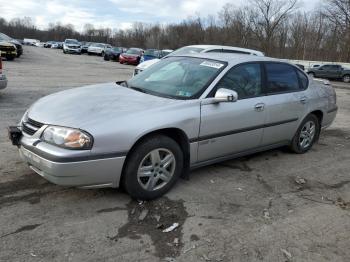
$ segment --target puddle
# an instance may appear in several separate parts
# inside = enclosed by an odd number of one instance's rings
[[[140,239],[142,235],[148,235],[151,239],[155,248],[155,253],[154,255],[160,258],[172,257],[176,257],[180,255],[181,248],[183,247],[182,238],[182,227],[188,216],[188,214],[184,206],[184,200],[178,200],[174,201],[164,197],[153,201],[140,203],[136,201],[132,201],[127,205],[128,217],[128,222],[118,229],[118,234],[108,238],[111,240],[118,242],[123,238]],[[172,231],[167,233],[161,232],[175,223],[179,223],[178,227]],[[106,213],[110,211],[102,211]]]

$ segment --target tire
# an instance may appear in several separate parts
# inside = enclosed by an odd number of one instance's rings
[[[88,52],[88,55],[91,56],[93,54],[90,52]]]
[[[314,114],[310,114],[303,120],[298,129],[294,137],[290,146],[290,149],[294,152],[298,154],[302,154],[305,153],[311,149],[313,145],[318,139],[320,132],[320,126],[319,119]],[[311,123],[311,126],[308,126],[309,123]]]
[[[315,76],[315,73],[311,72],[309,72],[308,75],[312,78],[316,77]]]
[[[104,56],[104,60],[107,61],[109,61],[110,60],[108,56],[108,55],[105,54]]]
[[[350,75],[344,75],[343,78],[343,82],[346,83],[350,83]]]
[[[172,139],[166,136],[159,135],[150,137],[139,143],[128,158],[123,175],[122,184],[124,188],[133,199],[142,200],[151,200],[159,197],[163,195],[173,187],[183,171],[183,153],[179,145]],[[139,172],[143,166],[143,176],[138,175],[142,172]],[[166,167],[162,166],[163,160],[165,164],[168,163]]]
[[[6,56],[7,61],[13,61],[15,58],[15,56]]]

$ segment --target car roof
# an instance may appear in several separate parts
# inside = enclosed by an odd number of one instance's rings
[[[258,56],[264,56],[264,54],[263,52],[251,49],[237,47],[220,45],[191,45],[189,46],[185,46],[187,47],[200,48],[205,49],[200,53],[204,52],[203,53],[207,52],[211,50],[218,49],[225,49],[229,50],[236,51],[246,52],[254,54]]]
[[[287,62],[279,59],[269,57],[261,56],[255,56],[242,54],[232,53],[199,53],[197,54],[175,55],[171,57],[191,57],[207,59],[215,60],[231,64],[237,64],[247,62],[256,62],[265,61],[278,62],[282,62],[291,64]]]

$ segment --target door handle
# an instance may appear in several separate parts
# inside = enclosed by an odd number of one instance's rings
[[[305,104],[307,103],[307,98],[308,97],[304,96],[300,98],[300,103]]]
[[[265,106],[265,104],[263,103],[259,103],[255,105],[255,111],[260,112],[264,110]]]

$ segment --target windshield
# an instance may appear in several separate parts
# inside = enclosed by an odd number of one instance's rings
[[[208,85],[221,71],[226,65],[226,63],[206,59],[186,57],[170,57],[160,61],[141,74],[139,74],[127,81],[127,85],[142,92],[148,93],[161,96],[182,99],[198,98]]]
[[[104,48],[104,44],[98,43],[96,43],[94,44],[89,45],[92,47],[97,47]]]
[[[146,56],[158,57],[159,55],[159,50],[151,49],[150,50],[146,50],[144,54]]]
[[[13,39],[8,36],[2,33],[0,33],[0,40],[2,40],[9,41]]]
[[[127,54],[134,54],[139,55],[140,54],[140,50],[138,49],[128,49],[126,53]]]
[[[65,43],[68,44],[78,44],[80,43],[76,40],[65,40]]]
[[[184,47],[179,49],[178,49],[173,52],[172,51],[172,55],[177,55],[194,54],[199,53],[204,50],[203,48],[193,47]]]
[[[114,47],[113,50],[116,52],[122,52],[122,49],[118,47]]]

